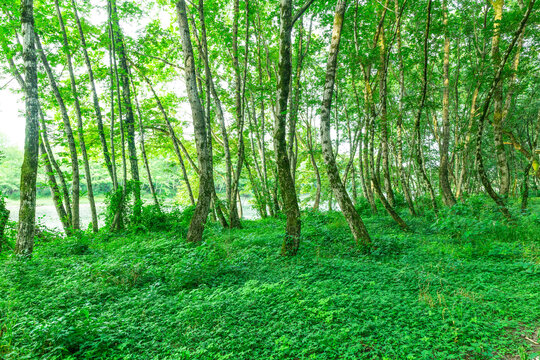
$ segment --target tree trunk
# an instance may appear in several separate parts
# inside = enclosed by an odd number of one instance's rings
[[[47,74],[51,88],[59,106],[64,126],[64,132],[67,138],[70,155],[72,172],[72,206],[71,210],[72,226],[74,230],[80,230],[79,202],[79,196],[80,192],[79,185],[80,178],[79,171],[78,157],[74,138],[68,113],[55,80],[53,73],[43,49],[38,34],[35,38],[38,51]]]
[[[318,211],[320,206],[321,192],[322,185],[321,184],[321,179],[319,170],[314,154],[314,144],[312,131],[311,118],[307,120],[306,119],[306,123],[308,135],[307,142],[308,150],[310,157],[311,164],[312,164],[316,179],[316,192],[314,201],[312,209]]]
[[[286,129],[287,109],[290,86],[291,72],[291,34],[293,25],[292,12],[292,0],[281,0],[280,11],[280,19],[278,76],[277,105],[274,128],[274,146],[279,184],[283,201],[284,210],[287,218],[285,238],[282,245],[281,254],[285,256],[296,255],[299,247],[301,228],[300,212],[294,182],[290,170],[290,164],[287,152],[286,135]]]
[[[493,121],[494,137],[494,141],[497,160],[497,164],[500,180],[500,187],[499,191],[500,195],[504,197],[508,196],[508,192],[510,187],[510,171],[503,140],[502,128],[503,114],[503,82],[499,81],[493,94],[494,106]],[[500,41],[500,28],[504,3],[504,0],[495,0],[491,1],[494,11],[494,19],[492,43],[492,62],[496,72],[501,61],[501,58],[499,45]]]
[[[357,212],[340,177],[333,152],[330,131],[330,114],[333,91],[335,80],[340,40],[346,6],[346,0],[339,0],[337,2],[329,54],[327,65],[325,84],[321,109],[321,140],[324,160],[326,164],[329,181],[340,207],[346,218],[354,238],[357,244],[368,248],[371,244],[371,240],[364,224],[360,216]]]
[[[475,88],[473,92],[470,111],[469,116],[469,122],[463,146],[462,154],[459,173],[456,186],[456,198],[460,198],[462,196],[462,192],[463,184],[467,171],[468,150],[472,134],[472,128],[476,114],[477,108],[476,104],[479,92],[480,86],[480,82],[481,81],[477,80]]]
[[[380,68],[379,66],[379,90],[381,122],[381,125],[382,163],[385,193],[389,203],[393,207],[395,203],[394,195],[391,184],[390,173],[388,137],[387,104],[387,54],[384,29],[384,14],[378,38]],[[385,11],[389,1],[387,0],[385,4]]]
[[[38,109],[38,115],[40,122],[40,150],[43,156],[52,193],[53,193],[53,200],[59,216],[62,222],[66,234],[69,234],[71,230],[71,206],[69,196],[69,192],[64,178],[63,173],[54,157],[54,153],[53,153],[48,140],[47,130],[44,116],[40,106]],[[8,55],[7,58],[11,71],[23,91],[26,89],[26,85],[22,76],[18,70],[13,60],[13,58]],[[54,174],[54,169],[57,173],[62,184],[62,192],[61,194],[56,182],[56,178]],[[62,201],[62,197],[64,197],[65,207]],[[60,200],[59,206],[56,202],[57,199]],[[8,53],[6,49],[4,49],[7,55]],[[59,198],[54,198],[56,194]]]
[[[185,78],[186,88],[191,108],[194,128],[194,134],[196,145],[200,171],[199,192],[197,203],[190,225],[187,236],[187,241],[192,242],[201,242],[205,223],[206,223],[213,191],[213,179],[212,160],[208,143],[206,125],[203,109],[200,101],[196,82],[194,56],[190,37],[190,33],[186,10],[185,0],[179,0],[176,5],[184,58],[185,68]]]
[[[442,113],[442,127],[440,155],[439,178],[440,186],[443,199],[446,205],[450,207],[454,205],[456,201],[451,188],[449,180],[449,154],[450,127],[449,112],[449,69],[450,47],[448,24],[448,17],[447,0],[443,0],[443,22],[445,35],[444,36],[444,49],[443,72],[443,90]]]
[[[494,78],[489,91],[485,99],[482,111],[479,120],[476,142],[476,159],[478,170],[478,174],[486,192],[499,207],[499,209],[507,219],[508,221],[513,222],[513,218],[506,206],[504,198],[498,195],[494,190],[489,180],[484,166],[482,152],[482,139],[485,119],[487,115],[490,104],[492,98],[496,97],[497,89],[501,80],[502,72],[510,54],[524,29],[526,23],[529,17],[535,2],[535,0],[530,0],[526,13],[521,21],[517,31],[514,35],[511,43],[497,67]]]
[[[422,138],[420,129],[420,125],[422,113],[425,104],[427,89],[428,57],[428,42],[431,19],[432,0],[428,0],[426,28],[424,38],[424,57],[423,68],[422,91],[420,102],[416,116],[414,126],[416,141],[416,154],[415,158],[417,163],[419,172],[425,183],[430,195],[433,210],[437,214],[438,208],[434,190],[425,168],[424,159],[422,153]]]
[[[149,164],[148,160],[145,146],[143,121],[141,112],[133,79],[131,79],[133,89],[134,97],[139,123],[140,144],[143,160],[147,174],[150,189],[154,202],[155,206],[160,210],[160,205],[157,196],[154,184],[152,178]]]
[[[135,138],[135,133],[134,118],[131,100],[129,81],[129,71],[123,37],[119,24],[119,20],[116,5],[116,0],[111,0],[111,10],[113,26],[114,46],[119,57],[120,69],[120,77],[122,85],[122,90],[123,108],[125,112],[125,122],[127,129],[127,142],[129,155],[131,176],[133,181],[135,202],[133,212],[135,219],[140,218],[142,204],[140,190],[140,183]]]
[[[245,153],[245,148],[243,131],[244,127],[244,119],[243,98],[244,94],[246,77],[249,36],[249,1],[246,1],[246,30],[245,51],[244,80],[241,79],[239,62],[238,39],[239,5],[239,0],[235,0],[234,5],[234,16],[233,27],[232,48],[235,90],[235,113],[238,135],[238,157],[233,179],[231,185],[230,212],[229,225],[233,228],[240,228],[242,227],[238,213],[238,208],[236,198],[239,197],[239,184]]]
[[[15,251],[18,255],[25,256],[31,256],[34,244],[36,199],[36,184],[38,164],[39,130],[39,124],[38,115],[39,107],[38,92],[37,63],[35,45],[34,17],[33,12],[33,0],[23,0],[21,4],[21,21],[23,37],[23,55],[25,71],[25,105],[26,117],[25,140],[23,164],[21,168],[19,220],[16,247]]]
[[[91,176],[89,163],[85,140],[84,138],[82,118],[80,104],[72,62],[69,47],[68,39],[58,0],[55,0],[55,6],[63,40],[63,46],[66,57],[70,79],[72,93],[74,100],[77,122],[78,138],[84,165],[86,184],[87,182],[87,192],[90,205],[92,221],[92,229],[95,234],[99,229]]]
[[[108,48],[109,52],[109,65],[110,87],[110,100],[111,104],[110,109],[110,137],[111,161],[113,180],[113,189],[115,192],[118,188],[118,183],[116,162],[115,149],[114,133],[115,127],[115,122],[114,95],[116,66],[115,59],[115,53],[113,43],[113,38],[112,23],[110,5],[110,1],[107,2],[108,8],[108,26],[109,44]],[[121,106],[119,101],[119,113],[121,110]]]
[[[399,86],[400,90],[399,95],[399,106],[397,120],[396,145],[397,151],[398,171],[404,196],[410,213],[413,217],[417,215],[414,207],[407,177],[403,168],[403,144],[402,140],[404,128],[403,127],[403,117],[404,105],[403,101],[405,92],[404,69],[402,50],[401,33],[401,22],[399,19],[396,31],[399,73]],[[398,0],[395,0],[395,13],[399,12]]]
[[[98,132],[103,152],[103,157],[111,180],[114,184],[115,181],[113,173],[113,168],[104,131],[102,115],[97,92],[94,77],[94,75],[89,57],[85,37],[78,14],[77,7],[75,0],[72,0],[72,6],[78,30],[81,42],[84,57],[88,73],[92,94],[93,104],[96,117],[96,121],[98,129]]]
[[[173,127],[159,97],[155,91],[149,79],[141,72],[141,75],[149,87],[152,93],[160,111],[166,123],[168,130],[170,136],[173,143],[173,147],[179,161],[182,171],[184,179],[186,183],[191,204],[195,206],[195,202],[191,187],[185,166],[180,150],[179,143],[180,143],[177,138]]]
[[[60,220],[65,233],[68,235],[70,234],[70,226],[69,218],[63,205],[61,192],[60,192],[48,154],[42,140],[41,140],[39,145],[42,159],[45,166],[45,170],[49,181],[49,185],[54,205]]]

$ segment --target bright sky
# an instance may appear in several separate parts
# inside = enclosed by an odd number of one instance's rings
[[[7,88],[0,89],[0,137],[7,140],[7,145],[17,146],[18,148],[23,149],[24,145],[25,130],[24,107],[24,102],[23,97],[19,94],[15,94]],[[0,77],[0,86],[2,86],[11,79],[5,77]]]
[[[12,77],[7,74],[0,73],[0,138],[7,140],[7,145],[16,146],[22,150],[24,146],[25,130],[24,105],[23,95],[13,93],[11,89],[17,89],[18,85]],[[123,21],[122,27],[126,34],[130,36],[136,36],[137,31],[144,28],[152,19],[159,18],[163,27],[168,27],[174,19],[171,15],[174,11],[167,12],[154,7],[149,10],[149,16],[145,16],[137,21]],[[103,4],[98,0],[91,0],[93,12],[90,19],[84,18],[95,24],[106,22],[106,11],[102,8]],[[181,84],[181,88],[186,88]]]

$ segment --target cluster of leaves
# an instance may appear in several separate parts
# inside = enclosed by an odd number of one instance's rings
[[[493,214],[489,208],[480,212],[474,198],[451,213],[441,214],[435,226],[426,218],[408,219],[416,233],[403,234],[390,218],[368,217],[365,222],[377,247],[370,255],[357,252],[341,213],[304,212],[303,217],[303,244],[297,258],[282,258],[276,253],[281,241],[283,224],[281,219],[246,221],[244,230],[229,230],[211,222],[205,231],[205,242],[198,246],[186,243],[179,229],[191,213],[164,213],[154,208],[144,208],[146,233],[120,233],[116,236],[88,238],[83,235],[38,244],[32,261],[18,261],[11,257],[0,262],[0,333],[0,356],[7,359],[25,358],[164,359],[221,359],[240,358],[263,359],[408,359],[501,359],[510,355],[537,356],[520,336],[534,337],[533,333],[539,326],[540,302],[535,299],[538,289],[537,278],[540,273],[538,216],[530,215],[513,227],[507,226],[507,237],[487,237],[493,248],[512,241],[522,245],[520,252],[493,257],[491,253],[478,252],[472,257],[463,250],[467,232],[475,227],[471,219],[485,220]],[[485,221],[485,231],[503,232],[501,225]],[[533,206],[539,206],[538,199],[533,199]],[[519,234],[528,233],[526,241]]]
[[[4,245],[8,245],[8,239],[7,241],[6,231],[5,231],[8,224],[9,215],[10,213],[6,206],[4,197],[1,191],[0,192],[0,252],[1,252]]]
[[[485,196],[472,196],[463,202],[457,204],[451,208],[445,208],[431,227],[433,231],[444,234],[453,248],[468,256],[475,257],[481,256],[502,257],[512,257],[517,258],[521,257],[524,251],[535,244],[539,237],[538,230],[540,226],[540,218],[537,205],[532,204],[533,211],[527,216],[517,216],[518,209],[515,210],[517,223],[509,225],[494,204],[485,201]]]

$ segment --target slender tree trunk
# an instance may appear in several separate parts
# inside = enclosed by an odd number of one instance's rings
[[[401,21],[398,21],[396,32],[399,73],[399,106],[397,120],[396,142],[397,152],[398,171],[404,195],[410,213],[413,217],[417,215],[414,207],[407,177],[403,168],[403,151],[402,140],[404,128],[403,127],[403,110],[404,104],[403,102],[405,91],[404,69],[402,52],[401,29]],[[398,13],[399,9],[398,0],[395,0],[395,12]]]
[[[59,90],[51,68],[44,52],[38,34],[35,38],[38,51],[47,74],[51,88],[59,106],[62,117],[64,128],[64,132],[67,138],[70,155],[72,172],[72,206],[71,210],[72,226],[74,230],[80,230],[79,202],[79,193],[80,195],[79,182],[80,178],[79,171],[78,157],[74,138],[71,126],[71,124],[65,104]]]
[[[496,98],[497,89],[501,80],[502,72],[510,54],[524,29],[533,7],[534,7],[535,0],[530,0],[527,10],[519,25],[518,29],[514,35],[511,44],[507,49],[501,61],[498,63],[494,78],[489,91],[485,99],[481,114],[479,120],[476,142],[476,159],[478,170],[478,174],[485,190],[488,194],[499,207],[500,210],[507,219],[512,222],[513,218],[506,206],[504,198],[498,195],[494,190],[489,180],[484,166],[482,152],[482,139],[485,119],[487,115],[490,104],[492,98]]]
[[[253,186],[256,186],[258,193],[258,201],[260,208],[260,213],[262,218],[268,217],[267,205],[269,204],[269,194],[267,194],[264,182],[264,176],[261,167],[257,158],[258,158],[256,151],[256,142],[254,138],[254,123],[256,124],[258,122],[256,118],[255,107],[252,100],[253,113],[250,111],[249,106],[245,106],[248,113],[249,127],[249,137],[253,162],[255,166],[256,173],[259,179],[259,183],[254,182],[254,180],[250,180]],[[246,169],[250,172],[250,167],[246,158]],[[256,138],[259,135],[255,135]],[[250,174],[250,179],[252,175]]]
[[[41,128],[41,136],[43,143],[45,149],[49,160],[54,170],[58,176],[62,190],[62,198],[67,219],[68,226],[71,233],[72,220],[71,215],[71,203],[70,199],[69,192],[65,179],[64,174],[54,156],[54,153],[51,148],[48,137],[45,119],[42,111],[40,108],[39,113]]]
[[[231,184],[230,213],[230,226],[233,228],[241,228],[242,226],[238,215],[238,211],[236,199],[239,195],[239,184],[245,153],[245,148],[243,131],[244,127],[244,119],[243,98],[245,86],[246,74],[244,71],[244,80],[241,79],[239,62],[238,39],[239,5],[239,0],[235,0],[234,5],[233,35],[232,40],[233,67],[235,75],[235,112],[238,134],[238,157],[233,179]],[[248,43],[249,39],[249,1],[246,1],[246,20],[245,63],[244,69],[247,70]]]
[[[387,110],[387,52],[385,40],[384,25],[382,25],[380,29],[378,47],[379,45],[379,59],[380,63],[379,72],[379,93],[381,109],[380,108],[381,120],[381,132],[382,154],[382,161],[384,184],[385,191],[389,204],[393,207],[395,203],[393,190],[391,185],[389,161],[388,129]],[[388,0],[386,0],[385,8],[388,4]]]
[[[118,188],[118,183],[116,162],[115,147],[114,135],[115,127],[115,105],[114,95],[116,66],[114,56],[115,56],[115,52],[113,44],[113,36],[111,14],[110,6],[110,1],[107,2],[108,8],[108,24],[109,46],[108,45],[109,53],[109,65],[110,87],[110,100],[111,104],[110,109],[110,137],[111,161],[113,180],[113,189],[115,192]],[[119,112],[121,112],[121,106],[119,102]]]
[[[265,142],[264,138],[266,134],[265,129],[266,120],[265,113],[265,107],[263,86],[262,77],[261,51],[259,37],[257,37],[258,61],[257,60],[258,78],[258,85],[260,89],[260,106],[261,110],[260,121],[260,132],[256,130],[258,144],[261,160],[262,171],[264,176],[264,184],[265,192],[267,195],[268,209],[270,216],[274,217],[276,215],[274,211],[273,201],[269,183],[268,178],[266,155],[266,149]],[[256,116],[255,106],[253,106],[254,110],[254,114]],[[255,127],[259,130],[259,125]],[[254,116],[255,120],[258,117]]]
[[[46,168],[50,186],[53,195],[53,201],[67,235],[71,230],[71,206],[69,196],[69,192],[64,178],[63,173],[54,157],[54,154],[49,144],[45,119],[41,107],[38,107],[38,115],[40,122],[40,149]],[[26,85],[24,80],[17,68],[12,58],[8,54],[7,59],[12,73],[22,90],[26,92]],[[54,169],[57,173],[62,184],[62,192],[61,194],[56,182],[56,178],[54,174]],[[60,210],[56,202],[59,198],[61,210]],[[65,207],[62,201],[62,197],[64,197]],[[9,50],[4,49],[7,55]],[[54,197],[58,193],[58,198]]]
[[[88,73],[92,94],[93,104],[96,117],[96,121],[98,129],[98,132],[103,152],[103,157],[111,180],[114,184],[115,181],[113,173],[113,168],[104,131],[102,114],[95,83],[94,75],[88,53],[85,37],[78,14],[77,7],[75,0],[72,0],[72,6],[78,30],[81,42],[84,57]]]
[[[333,152],[330,134],[330,117],[331,105],[337,65],[337,61],[346,4],[346,0],[339,0],[337,2],[329,54],[327,65],[325,85],[321,110],[321,140],[324,160],[326,164],[328,177],[333,191],[346,218],[356,243],[364,247],[369,247],[371,244],[371,240],[364,224],[360,216],[357,212],[341,180]]]
[[[38,92],[37,63],[35,45],[34,17],[33,12],[33,0],[23,0],[21,4],[21,21],[23,37],[23,55],[25,71],[25,105],[26,117],[25,140],[23,164],[21,168],[19,220],[16,247],[15,252],[22,256],[31,256],[34,244],[35,224],[36,194],[36,184],[38,164],[39,130],[39,124],[38,115],[39,107]]]
[[[497,160],[497,164],[500,180],[500,186],[499,193],[502,196],[507,198],[510,186],[510,171],[503,140],[502,126],[503,116],[503,82],[499,81],[493,94],[494,106],[493,121],[494,137],[494,141]],[[501,58],[499,45],[500,41],[500,28],[504,4],[504,0],[495,0],[491,1],[494,11],[494,19],[492,43],[492,60],[495,72],[501,61]]]
[[[66,57],[70,79],[72,94],[74,99],[76,118],[77,116],[77,130],[78,138],[84,165],[86,183],[87,185],[87,192],[90,205],[92,221],[92,229],[95,234],[99,229],[92,183],[89,163],[85,140],[84,138],[82,118],[80,104],[72,62],[68,39],[58,0],[55,0],[55,6],[63,40],[63,46]]]
[[[125,124],[127,128],[127,141],[129,156],[131,177],[134,182],[133,187],[135,201],[133,214],[136,219],[140,218],[142,204],[140,190],[140,183],[135,138],[135,128],[133,111],[132,107],[129,80],[129,71],[126,53],[122,33],[120,28],[116,5],[116,0],[111,0],[111,10],[113,26],[114,46],[119,57],[120,69],[120,78],[122,85],[122,90],[123,108],[125,112]]]
[[[423,71],[422,90],[420,102],[416,116],[414,130],[415,130],[416,144],[416,160],[420,174],[424,181],[429,192],[433,209],[436,213],[438,209],[434,190],[425,168],[424,158],[422,152],[422,139],[420,127],[422,113],[425,103],[427,90],[428,57],[428,41],[430,28],[431,18],[432,0],[428,0],[426,28],[424,38],[424,56]]]
[[[448,17],[447,0],[443,0],[443,22],[445,34],[444,37],[444,49],[443,72],[443,90],[442,113],[442,127],[440,155],[439,178],[440,186],[443,199],[446,205],[450,207],[454,205],[456,201],[451,188],[449,180],[449,154],[450,127],[449,110],[449,96],[450,92],[449,79],[449,69],[450,47],[450,43],[448,25]]]
[[[295,74],[295,79],[293,87],[293,95],[290,99],[289,127],[288,134],[288,153],[291,170],[291,175],[295,183],[296,178],[297,156],[295,156],[294,148],[294,144],[298,144],[295,140],[296,136],[296,127],[298,120],[298,112],[300,104],[301,82],[301,78],[303,66],[303,61],[308,49],[304,49],[304,41],[303,36],[304,32],[303,23],[303,19],[300,19],[297,41],[297,60]],[[307,46],[309,48],[309,40]],[[310,29],[310,36],[311,34],[311,27]]]
[[[41,157],[45,166],[45,170],[49,181],[48,182],[55,207],[65,233],[69,235],[71,231],[70,230],[70,223],[62,201],[62,196],[56,180],[49,156],[41,139],[40,146]]]
[[[148,160],[145,146],[144,131],[142,116],[139,104],[137,97],[137,92],[132,78],[131,80],[133,89],[134,99],[136,107],[139,123],[139,128],[141,153],[143,158],[143,160],[147,174],[150,189],[154,202],[155,206],[159,209],[160,207],[159,200],[158,200],[154,184],[152,178],[151,172]]]
[[[477,108],[476,104],[479,92],[480,85],[480,81],[478,79],[472,96],[471,107],[469,115],[469,122],[463,146],[461,161],[460,166],[460,170],[456,186],[456,198],[460,198],[462,194],[463,184],[467,171],[468,150],[472,134],[472,128],[476,114]]]
[[[185,78],[186,88],[192,112],[195,139],[200,170],[199,193],[197,204],[191,221],[187,236],[187,241],[192,242],[201,242],[205,223],[206,223],[213,191],[214,192],[212,179],[213,175],[212,164],[212,160],[208,143],[206,125],[203,109],[200,101],[196,82],[194,56],[190,37],[190,33],[186,10],[185,0],[179,0],[176,5],[184,58],[185,68]]]
[[[290,164],[287,152],[286,135],[286,127],[287,109],[290,86],[291,72],[291,34],[293,25],[292,10],[292,0],[281,0],[280,9],[280,19],[278,77],[277,105],[274,128],[274,146],[279,183],[285,212],[287,218],[286,233],[281,250],[281,254],[287,256],[296,255],[299,247],[301,228],[300,212],[294,182],[290,170]]]
[[[191,204],[195,206],[195,201],[187,173],[182,155],[180,149],[180,142],[177,138],[173,127],[159,97],[155,91],[149,79],[141,72],[141,75],[147,84],[151,91],[157,104],[160,111],[166,123],[169,135],[170,135],[175,153],[179,161],[188,192]],[[197,173],[199,169],[195,169]]]

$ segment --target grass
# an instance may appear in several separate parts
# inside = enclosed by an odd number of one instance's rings
[[[242,230],[225,230],[211,223],[205,231],[205,241],[201,246],[187,245],[180,230],[111,235],[101,234],[92,239],[84,236],[38,243],[33,260],[23,262],[5,254],[0,260],[0,358],[11,359],[522,359],[535,358],[540,350],[534,347],[535,332],[540,326],[540,220],[537,212],[523,218],[516,227],[505,226],[491,209],[483,209],[482,216],[472,215],[473,203],[435,219],[430,217],[407,219],[415,230],[415,234],[403,234],[388,217],[368,217],[366,223],[375,243],[375,250],[367,256],[356,251],[343,216],[338,213],[305,213],[303,217],[303,237],[299,255],[293,259],[278,256],[284,225],[283,220],[271,219],[245,222]]]

